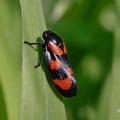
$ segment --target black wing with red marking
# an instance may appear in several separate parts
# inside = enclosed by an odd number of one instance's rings
[[[47,61],[47,62],[49,66],[50,74],[54,84],[57,89],[63,96],[67,97],[71,97],[76,95],[77,91],[77,87],[76,83],[71,66],[67,55],[67,51],[63,41],[61,37],[50,31],[45,31],[47,32],[43,33],[43,37],[45,40],[46,45],[45,48],[45,54]],[[46,35],[44,37],[44,34],[48,34]],[[48,37],[45,37],[46,36]]]

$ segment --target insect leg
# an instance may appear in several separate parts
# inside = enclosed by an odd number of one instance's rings
[[[31,43],[27,41],[24,41],[24,43],[30,45],[30,46],[33,45],[41,44],[44,45],[46,43],[42,42],[31,42]]]
[[[39,63],[35,66],[34,67],[36,68],[40,66],[42,62],[44,57],[45,57],[45,51],[44,51],[40,59]]]
[[[42,45],[43,49],[45,46],[45,42],[31,42],[31,43],[27,41],[24,41],[24,43],[30,45],[30,46],[34,45],[38,45],[38,44]],[[34,67],[36,68],[40,66],[42,62],[45,55],[45,51],[44,51],[41,57],[39,63]]]

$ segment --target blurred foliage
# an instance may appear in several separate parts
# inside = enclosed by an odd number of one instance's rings
[[[69,99],[64,98],[68,120],[112,120],[116,118],[120,118],[120,114],[116,112],[120,107],[119,87],[120,81],[119,83],[120,78],[119,74],[120,68],[120,57],[119,53],[120,45],[120,9],[120,5],[119,0],[114,1],[114,0],[64,0],[42,0],[44,13],[46,19],[47,27],[62,36],[66,44],[69,56],[74,72],[76,80],[78,84],[78,93],[76,97]],[[15,0],[10,1],[8,0],[2,0],[0,6],[1,6],[0,17],[0,34],[0,42],[1,40],[0,49],[0,82],[1,86],[0,91],[0,103],[2,107],[2,112],[0,109],[0,116],[2,115],[3,120],[15,120],[18,116],[19,110],[20,92],[21,66],[21,15],[19,1]]]
[[[18,119],[19,111],[20,96],[21,74],[21,47],[21,23],[20,6],[18,1],[14,0],[10,1],[6,0],[1,0],[0,3],[0,99],[0,120],[16,120]]]

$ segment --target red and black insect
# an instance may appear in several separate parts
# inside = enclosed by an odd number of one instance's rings
[[[43,40],[44,38],[45,42],[38,42],[30,43],[26,41],[23,42],[29,45],[34,45],[41,44],[44,49],[42,56],[39,62],[35,67],[36,68],[40,66],[44,57],[46,57],[46,61],[47,61],[49,67],[49,71],[54,84],[57,89],[61,95],[65,96],[66,97],[72,97],[76,95],[77,93],[77,87],[73,72],[68,58],[66,48],[64,43],[61,37],[53,32],[49,30],[43,32]]]

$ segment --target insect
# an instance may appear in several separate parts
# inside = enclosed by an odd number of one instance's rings
[[[32,45],[42,45],[42,46],[44,50],[41,57],[39,63],[34,67],[36,68],[40,66],[42,62],[44,57],[46,57],[46,60],[48,65],[51,78],[56,88],[59,92],[59,93],[65,97],[72,97],[76,95],[77,93],[77,86],[72,69],[69,61],[66,48],[64,43],[61,37],[55,33],[49,30],[45,31],[44,31],[42,36],[45,41],[46,42],[36,42],[30,43],[26,41],[24,41],[25,44]]]

